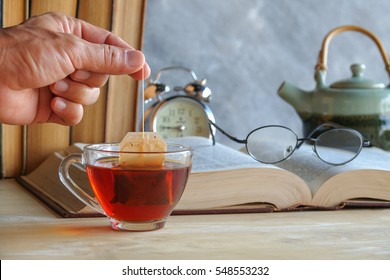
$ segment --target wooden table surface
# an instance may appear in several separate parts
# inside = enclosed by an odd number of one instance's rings
[[[107,218],[90,218],[68,219],[59,217],[12,179],[0,180],[0,256],[1,260],[12,259],[114,259],[270,259],[282,260],[287,259],[390,259],[390,209],[379,209],[275,213],[220,215],[171,216],[164,229],[150,232],[118,232],[110,229]]]

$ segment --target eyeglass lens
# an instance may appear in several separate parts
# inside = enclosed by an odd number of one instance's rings
[[[317,138],[315,145],[315,151],[320,158],[327,163],[337,165],[346,163],[352,160],[359,154],[363,144],[363,140],[360,134],[356,131],[351,129],[340,128],[330,130],[323,133]]]
[[[259,161],[265,163],[276,163],[281,161],[289,157],[293,153],[297,146],[297,136],[294,132],[289,129],[285,127],[279,126],[266,126],[255,130],[250,133],[247,138],[247,144],[246,144],[248,153]]]

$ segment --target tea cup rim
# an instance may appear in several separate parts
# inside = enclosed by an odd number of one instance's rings
[[[119,147],[120,142],[115,142],[111,143],[97,143],[85,145],[83,148],[84,151],[89,150],[101,152],[106,153],[104,152],[111,153],[118,153],[139,154],[171,154],[183,152],[189,152],[193,153],[194,149],[193,147],[187,145],[176,143],[167,143],[167,147],[174,147],[178,149],[176,150],[158,151],[138,152],[140,151],[133,152],[135,151],[129,151],[111,150],[106,148],[102,149],[103,148],[96,148],[99,146],[115,147]]]

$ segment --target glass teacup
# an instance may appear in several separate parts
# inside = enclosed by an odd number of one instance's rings
[[[112,228],[133,231],[145,231],[163,228],[168,217],[172,212],[182,196],[191,168],[193,151],[191,147],[177,144],[167,144],[167,152],[124,152],[119,150],[119,144],[94,144],[85,146],[82,154],[71,154],[63,160],[59,168],[59,175],[62,182],[79,200],[108,217]],[[80,163],[84,165],[87,171],[89,181],[95,197],[90,196],[78,186],[69,174],[70,165]],[[161,166],[146,166],[142,164],[142,158],[163,156],[164,160]],[[140,158],[140,166],[121,166],[120,161],[120,156]]]

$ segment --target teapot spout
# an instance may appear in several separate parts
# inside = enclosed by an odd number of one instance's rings
[[[293,106],[293,107],[301,117],[305,116],[306,119],[312,113],[311,102],[311,94],[312,92],[302,90],[293,85],[289,83],[284,81],[281,85],[278,90],[278,95],[283,99]]]

